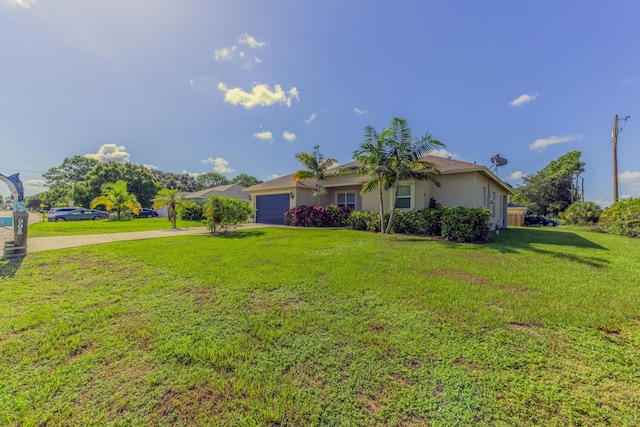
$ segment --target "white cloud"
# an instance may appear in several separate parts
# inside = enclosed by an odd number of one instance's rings
[[[275,104],[284,104],[290,107],[292,99],[299,100],[299,94],[297,88],[293,87],[286,93],[281,86],[276,84],[273,91],[270,89],[269,85],[263,84],[254,85],[251,92],[246,92],[240,88],[234,88],[230,89],[223,83],[219,83],[218,89],[225,93],[224,101],[236,105],[242,105],[245,109],[250,109],[257,106],[269,106]]]
[[[635,194],[634,198],[635,197],[640,196],[640,171],[630,172],[632,171],[626,171],[618,175],[619,181],[623,184],[627,186],[629,191]]]
[[[267,177],[267,180],[272,180],[280,177],[281,176],[276,174],[272,174]]]
[[[118,146],[115,144],[105,144],[101,146],[97,153],[93,154],[85,154],[84,157],[91,158],[95,159],[101,162],[115,161],[121,163],[126,163],[130,161],[130,155],[125,151],[127,147],[123,146]]]
[[[229,163],[228,161],[222,158],[215,158],[211,157],[205,160],[202,160],[203,163],[211,163],[214,167],[215,172],[223,174],[230,173],[236,170],[228,167]]]
[[[631,78],[626,80],[620,85],[622,86],[626,86],[635,84],[640,82],[640,78]]]
[[[8,0],[6,1],[10,4],[15,5],[25,8],[29,8],[36,3],[36,0]]]
[[[181,174],[185,174],[194,177],[196,177],[200,175],[200,173],[196,172],[190,172],[186,170],[182,170]]]
[[[254,133],[254,137],[255,137],[258,139],[271,142],[273,141],[273,137],[272,132],[268,131],[264,131],[266,132],[262,132]]]
[[[315,112],[313,113],[312,113],[310,117],[304,122],[308,125],[313,121],[316,119],[317,115]]]
[[[286,131],[284,131],[282,135],[284,139],[288,141],[288,142],[292,142],[296,140],[297,138],[297,136],[293,133]]]
[[[359,115],[363,115],[367,113],[369,111],[365,110],[362,110],[356,107],[356,108],[353,109],[354,113],[358,114]]]
[[[527,94],[524,94],[515,99],[509,103],[509,105],[517,107],[521,106],[532,101],[538,97],[538,93],[536,93],[531,95]]]
[[[202,78],[196,78],[190,79],[188,83],[190,87],[194,88],[203,92],[207,91],[209,87],[209,82],[208,78],[204,77],[200,77]]]
[[[252,48],[256,48],[263,47],[267,44],[266,43],[258,41],[252,36],[246,33],[245,33],[238,39],[239,43],[248,45]]]
[[[506,180],[511,181],[515,181],[520,180],[527,175],[521,171],[514,171],[516,172],[512,172],[508,177],[507,175]]]
[[[430,155],[431,155],[444,158],[454,158],[458,157],[458,155],[450,152],[443,148],[441,149],[437,149],[431,152]]]
[[[160,168],[154,165],[150,164],[143,164],[141,165],[147,168],[147,169],[154,170],[160,170]]]
[[[238,48],[235,46],[233,46],[229,48],[224,48],[216,49],[214,52],[214,56],[217,61],[229,61],[234,58]]]
[[[262,63],[262,59],[258,58],[259,57],[254,57],[254,59],[255,63],[259,64]]]
[[[565,136],[561,137],[555,136],[551,136],[547,138],[539,139],[535,140],[533,143],[529,144],[529,150],[543,149],[550,145],[559,144],[582,139],[584,135],[571,135],[569,136]]]
[[[46,190],[46,181],[41,179],[34,179],[30,180],[27,180],[23,182],[24,189],[38,192]]]

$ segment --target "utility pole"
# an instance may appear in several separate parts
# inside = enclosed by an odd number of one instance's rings
[[[614,117],[614,122],[612,135],[613,145],[613,174],[614,188],[614,192],[613,199],[614,203],[617,203],[619,198],[618,189],[618,183],[617,160],[617,149],[618,127],[618,117],[617,113]]]

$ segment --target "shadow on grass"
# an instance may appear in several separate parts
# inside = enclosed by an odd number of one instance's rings
[[[264,235],[264,231],[253,230],[249,231],[233,231],[225,233],[221,233],[217,232],[214,234],[208,234],[209,237],[228,239],[238,239],[255,237],[259,237]]]
[[[10,278],[14,277],[16,272],[20,267],[24,258],[22,257],[17,259],[5,260],[0,260],[0,278]]]
[[[608,249],[570,231],[555,230],[538,228],[511,228],[501,232],[500,235],[493,236],[493,247],[503,253],[515,253],[519,250],[525,250],[544,255],[549,255],[557,258],[580,263],[594,267],[601,268],[608,265],[609,261],[601,258],[593,257],[583,257],[572,254],[557,251],[542,249],[533,245],[547,245],[599,250],[606,250]]]

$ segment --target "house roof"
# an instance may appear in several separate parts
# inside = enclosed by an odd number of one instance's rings
[[[227,185],[222,185],[210,188],[195,192],[187,192],[183,193],[184,197],[188,199],[203,199],[207,198],[210,194],[215,194],[228,197],[233,197],[241,199],[246,200],[248,199],[248,195],[242,191],[246,188],[236,184],[229,184]]]
[[[435,156],[429,155],[422,159],[426,161],[438,164],[438,169],[442,175],[447,174],[470,172],[480,172],[497,183],[511,195],[513,191],[496,176],[485,166],[473,163]],[[290,188],[294,187],[311,188],[315,189],[317,181],[314,179],[308,179],[297,183],[294,178],[294,174],[290,174],[265,182],[250,187],[243,190],[249,192],[270,189]],[[358,162],[350,162],[339,166],[340,168],[358,166]],[[331,176],[335,175],[337,168],[327,170],[326,175]],[[355,182],[362,182],[364,177],[359,177]]]

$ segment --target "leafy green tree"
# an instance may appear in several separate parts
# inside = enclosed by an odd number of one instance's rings
[[[236,228],[239,224],[247,222],[249,218],[255,214],[255,210],[250,206],[248,202],[238,199],[211,194],[206,200],[203,207],[203,214],[206,218],[204,222],[214,234],[218,228],[222,228],[226,233],[231,228]]]
[[[87,174],[98,164],[97,160],[77,155],[69,158],[65,158],[60,166],[51,168],[42,174],[45,179],[47,188],[58,190],[55,194],[59,195],[69,193],[70,199],[58,204],[68,204],[69,201],[73,203],[75,202],[77,183],[86,179]],[[68,190],[63,192],[61,190]]]
[[[171,188],[176,189],[182,192],[193,192],[203,190],[205,187],[197,181],[196,177],[187,173],[177,174],[179,173],[166,172],[156,169],[150,169],[151,173],[162,188]]]
[[[605,210],[600,217],[599,225],[607,232],[612,234],[625,235],[631,237],[640,237],[640,198],[633,198],[629,199],[624,199],[619,201]]]
[[[237,174],[231,181],[232,184],[242,185],[240,186],[248,187],[262,183],[263,181],[257,179],[256,177],[250,176],[246,174]]]
[[[203,189],[210,188],[222,185],[226,185],[230,183],[230,182],[227,178],[220,174],[215,172],[210,172],[208,173],[204,173],[197,176],[196,181]]]
[[[77,199],[81,206],[87,206],[93,199],[101,194],[102,185],[119,181],[126,181],[129,192],[136,195],[138,202],[144,207],[149,207],[159,188],[156,180],[149,170],[144,166],[131,163],[106,162],[104,163],[98,163],[87,175],[85,180],[78,183],[77,194]]]
[[[536,174],[525,176],[523,185],[514,189],[513,203],[527,206],[530,213],[544,216],[548,215],[557,216],[575,201],[579,200],[579,196],[573,183],[577,176],[584,171],[585,163],[580,161],[580,151],[572,151],[551,162]]]
[[[305,152],[299,153],[295,155],[296,159],[301,163],[304,169],[299,170],[294,173],[294,180],[298,182],[307,179],[316,179],[316,189],[314,192],[314,196],[323,194],[327,191],[322,186],[322,182],[326,176],[326,172],[332,165],[337,164],[337,160],[330,158],[326,158],[319,152],[319,145],[315,145],[312,153]]]
[[[171,222],[173,230],[177,228],[177,215],[182,206],[188,202],[177,189],[170,189],[164,188],[159,191],[153,200],[154,204],[154,209],[160,209],[166,206],[168,213],[167,219]]]
[[[90,206],[93,209],[99,206],[104,206],[106,211],[116,210],[118,219],[123,219],[127,210],[131,211],[137,215],[142,208],[135,195],[128,192],[127,189],[127,183],[124,181],[118,181],[114,183],[107,183],[102,186],[102,195],[98,196],[91,201]]]
[[[422,180],[431,181],[440,186],[435,176],[440,174],[436,163],[426,161],[422,159],[429,154],[437,147],[442,147],[442,143],[432,138],[428,133],[420,138],[414,137],[406,119],[393,118],[389,127],[384,130],[382,136],[388,155],[386,170],[382,175],[382,181],[387,189],[392,191],[394,203],[391,207],[391,212],[385,233],[390,233],[393,226],[398,191],[398,187],[401,181],[410,180]]]
[[[587,201],[586,202],[578,201],[570,205],[560,216],[569,224],[584,225],[594,224],[597,223],[602,213],[600,206],[593,202]]]

